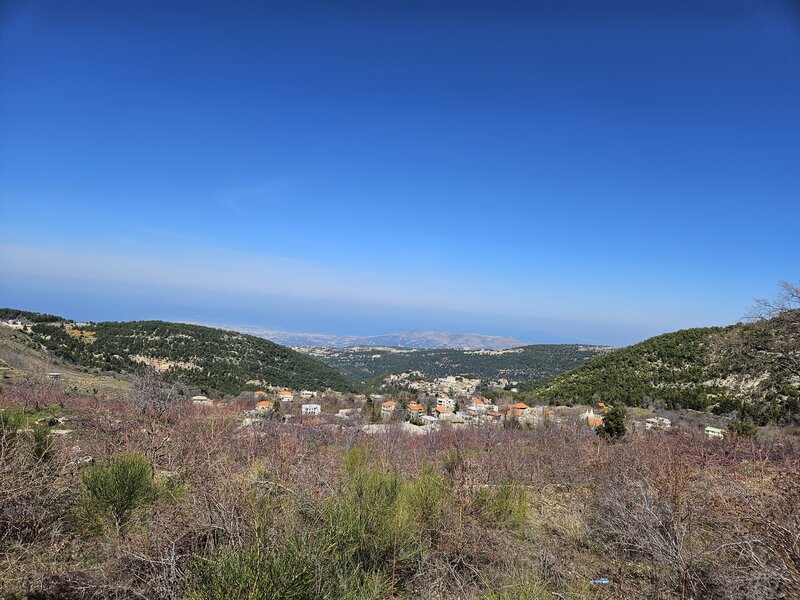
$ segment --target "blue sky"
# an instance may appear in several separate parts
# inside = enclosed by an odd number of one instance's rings
[[[374,3],[126,2],[30,2],[3,2],[0,16],[0,304],[54,312],[81,319],[157,318],[233,323],[296,331],[360,334],[429,329],[513,335],[529,341],[581,341],[624,345],[670,329],[738,321],[756,297],[771,296],[779,279],[800,280],[797,239],[800,216],[800,13],[792,2],[628,2],[468,3]]]

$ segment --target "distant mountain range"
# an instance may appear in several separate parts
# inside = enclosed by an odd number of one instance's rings
[[[526,344],[526,342],[509,336],[495,336],[472,333],[457,333],[428,331],[408,332],[369,336],[356,336],[290,332],[253,327],[229,325],[212,325],[268,339],[282,345],[297,347],[318,347],[337,348],[360,347],[387,347],[425,349],[500,350],[518,347]]]

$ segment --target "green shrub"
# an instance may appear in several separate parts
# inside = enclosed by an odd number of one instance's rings
[[[221,551],[196,564],[188,597],[194,600],[218,598],[253,599],[259,598],[375,600],[391,596],[404,576],[416,572],[437,531],[437,516],[443,507],[443,485],[429,468],[410,483],[397,475],[370,466],[366,452],[361,448],[354,448],[345,459],[343,484],[323,503],[318,512],[309,512],[307,506],[302,509],[287,502],[281,503],[279,515],[263,520],[275,524],[276,530],[261,533],[243,549]]]
[[[488,524],[498,527],[517,527],[523,523],[527,515],[528,504],[525,489],[520,486],[508,483],[503,483],[496,486],[486,486],[478,489],[473,498],[473,505],[478,511],[483,521]]]
[[[23,428],[25,419],[21,411],[6,409],[0,412],[0,448],[6,448],[11,446],[17,438],[19,430]]]
[[[91,465],[82,470],[80,478],[82,490],[80,501],[80,517],[92,531],[109,527],[119,534],[124,533],[138,515],[158,497],[158,488],[154,482],[151,465],[147,459],[137,454],[129,454],[112,458],[108,463]]]
[[[38,461],[43,461],[49,459],[52,453],[52,441],[49,428],[45,425],[41,424],[37,424],[32,428],[31,443],[31,452],[34,458]]]

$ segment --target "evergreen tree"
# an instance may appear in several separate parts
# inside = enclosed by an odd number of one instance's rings
[[[596,433],[600,436],[611,441],[615,441],[621,439],[625,436],[627,431],[625,422],[627,411],[624,405],[620,403],[616,403],[604,416],[603,424],[596,428]]]

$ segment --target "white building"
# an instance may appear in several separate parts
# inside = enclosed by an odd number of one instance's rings
[[[704,431],[704,432],[708,437],[720,439],[724,438],[725,430],[715,427],[707,426]]]
[[[302,390],[300,393],[301,398],[304,399],[309,399],[317,397],[317,391]]]
[[[645,425],[646,430],[657,429],[662,429],[666,430],[671,428],[671,422],[668,418],[661,417],[646,418]]]
[[[450,412],[455,409],[455,400],[449,397],[441,397],[437,399],[437,407],[447,408]]]
[[[313,404],[303,404],[301,408],[301,412],[303,416],[317,416],[321,414],[321,405],[312,403]]]

